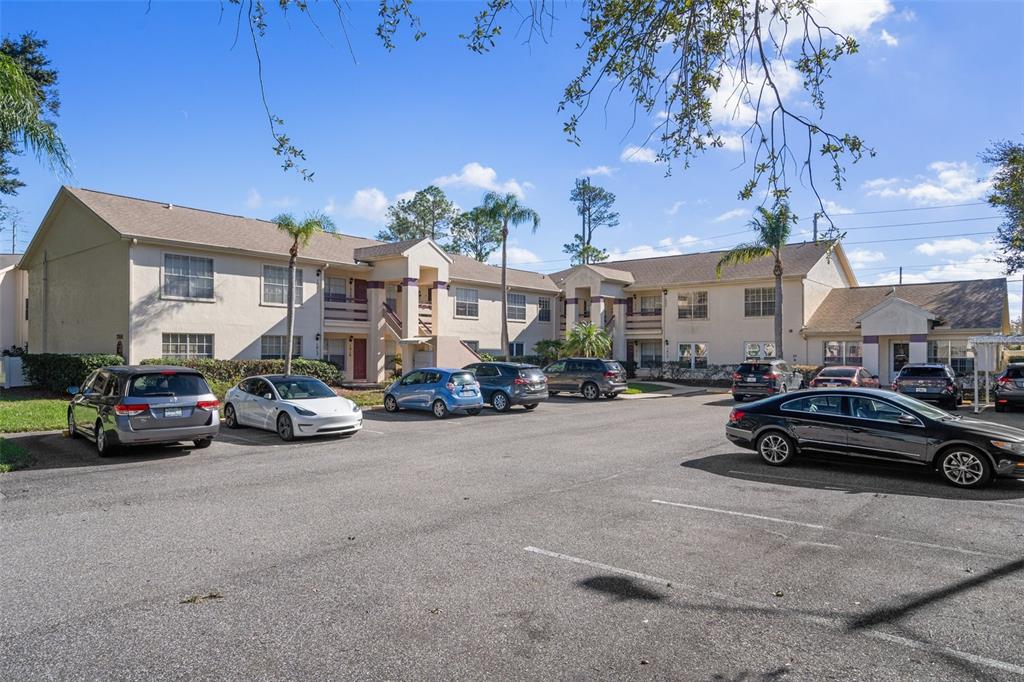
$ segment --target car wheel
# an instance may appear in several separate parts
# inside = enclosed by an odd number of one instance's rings
[[[68,410],[67,418],[68,434],[69,438],[73,439],[77,438],[79,434],[78,434],[74,418],[73,409]]]
[[[277,419],[277,432],[280,438],[284,441],[292,441],[294,438],[294,429],[292,421],[288,414],[280,413]]]
[[[446,405],[443,400],[438,399],[433,402],[432,407],[432,412],[436,418],[441,419],[445,419],[448,415],[449,411]]]
[[[757,441],[757,450],[764,462],[773,466],[782,466],[788,464],[792,459],[795,453],[795,447],[791,439],[783,433],[776,431],[771,431],[760,436]]]
[[[957,446],[949,449],[940,456],[939,470],[947,482],[957,487],[966,488],[979,488],[988,484],[992,477],[992,468],[986,456],[973,448]]]
[[[491,405],[494,410],[499,413],[508,411],[510,407],[510,399],[506,394],[500,391],[496,391],[491,397]]]
[[[482,410],[479,408],[473,408],[468,410],[467,409],[467,414],[472,415],[470,416],[475,416],[480,414]]]
[[[107,457],[112,455],[116,452],[116,447],[110,443],[106,430],[104,429],[101,421],[97,420],[95,427],[95,440],[98,457]]]
[[[227,403],[224,407],[224,422],[227,427],[231,429],[238,428],[239,424],[238,424],[236,411],[234,407],[231,403]]]
[[[394,396],[389,394],[384,397],[383,404],[386,412],[394,413],[399,411],[399,407],[397,401]]]
[[[212,438],[201,438],[193,441],[194,449],[204,449],[209,447],[212,443]]]
[[[600,391],[597,385],[591,382],[588,382],[583,385],[581,392],[585,399],[592,401],[598,399],[600,396]]]
[[[744,400],[745,396],[741,395],[737,395],[735,394],[734,393],[733,398],[735,402],[741,402]]]
[[[536,409],[538,407],[538,403],[534,403],[532,404],[525,404],[524,407],[528,411]]]

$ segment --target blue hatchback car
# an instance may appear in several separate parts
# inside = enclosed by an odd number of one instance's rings
[[[438,419],[447,417],[450,412],[465,412],[471,415],[479,414],[483,406],[483,401],[479,384],[471,371],[459,369],[421,368],[407,373],[385,389],[384,402],[385,410],[392,413],[404,409],[430,410]]]

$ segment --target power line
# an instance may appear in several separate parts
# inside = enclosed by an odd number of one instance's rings
[[[929,210],[988,205],[987,202],[971,202],[969,203],[940,205],[895,209],[836,213],[837,216],[856,215],[871,215],[903,212]],[[813,219],[813,218],[804,218],[800,219],[801,222]]]
[[[886,243],[933,239],[937,239],[953,237],[958,237],[977,236],[984,235],[991,236],[995,234],[991,232],[974,232],[972,233],[966,233],[947,235],[940,235],[920,236],[901,238],[848,242],[844,243],[847,245]]]

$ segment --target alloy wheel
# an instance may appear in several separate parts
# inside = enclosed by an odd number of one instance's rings
[[[503,412],[509,407],[509,401],[503,392],[496,392],[492,398],[492,407],[499,412]]]
[[[977,455],[968,451],[956,451],[944,458],[942,465],[945,476],[956,485],[965,486],[971,486],[977,484],[984,476],[984,465]]]
[[[387,395],[384,399],[384,407],[387,412],[398,412],[398,407],[396,399],[392,395]]]
[[[77,431],[73,413],[69,408],[67,417],[69,438],[77,438]]]
[[[779,464],[785,461],[788,457],[790,453],[790,447],[788,442],[783,436],[776,434],[770,434],[762,438],[759,447],[760,453],[765,460],[772,464]]]
[[[583,388],[583,394],[586,399],[591,400],[596,400],[599,396],[599,391],[597,386],[592,383],[587,383]]]
[[[440,419],[447,416],[448,410],[445,404],[442,400],[437,400],[433,403],[432,410],[434,416]]]
[[[277,421],[277,427],[278,433],[282,440],[289,441],[293,438],[293,427],[290,418],[286,415],[281,415]]]
[[[237,418],[234,407],[229,402],[224,409],[224,419],[225,423],[228,428],[235,428],[237,425]]]

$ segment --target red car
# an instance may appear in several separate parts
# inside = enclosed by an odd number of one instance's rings
[[[809,384],[810,388],[825,387],[849,387],[880,388],[880,383],[877,375],[871,375],[864,367],[854,366],[832,366],[823,368],[815,378]]]

